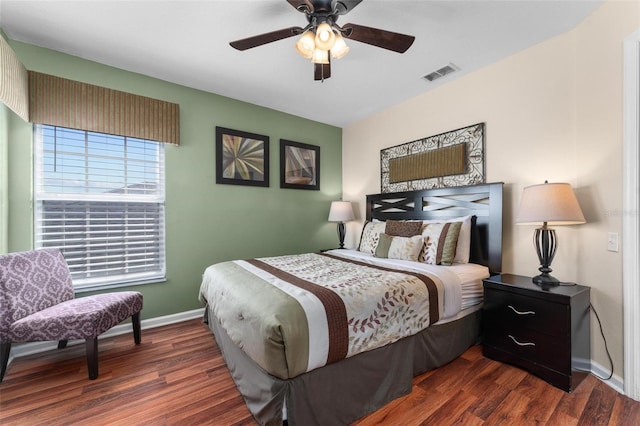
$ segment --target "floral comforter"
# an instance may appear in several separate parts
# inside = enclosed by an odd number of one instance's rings
[[[381,347],[407,336],[415,334],[438,320],[443,312],[443,285],[438,276],[415,272],[402,271],[327,254],[311,254],[307,254],[224,262],[211,266],[205,271],[199,297],[207,305],[208,313],[218,321],[232,340],[266,371],[279,378],[286,379],[359,353]]]

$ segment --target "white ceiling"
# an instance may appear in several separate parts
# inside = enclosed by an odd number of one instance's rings
[[[357,42],[346,40],[352,50],[343,59],[332,61],[332,77],[324,82],[313,81],[313,64],[298,55],[294,48],[296,36],[242,52],[229,47],[230,41],[292,26],[306,26],[306,18],[284,0],[218,1],[85,0],[81,1],[39,0],[0,0],[0,27],[12,39],[52,49],[112,66],[252,103],[332,125],[342,127],[373,114],[575,27],[601,4],[601,0],[443,0],[439,1],[365,0],[348,14],[340,17],[338,24],[353,23],[413,35],[417,39],[404,55]],[[421,77],[449,63],[455,64],[461,70],[430,84]]]

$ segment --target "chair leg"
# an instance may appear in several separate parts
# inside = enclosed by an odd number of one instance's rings
[[[134,337],[135,344],[140,344],[141,342],[141,329],[140,316],[140,312],[139,312],[132,315],[132,322]]]
[[[58,349],[61,349],[66,348],[68,341],[69,340],[60,340],[58,343]]]
[[[86,339],[86,344],[85,342],[86,350],[86,355],[88,370],[89,379],[92,380],[96,379],[98,376],[98,337]]]
[[[5,343],[0,343],[0,362],[1,366],[0,379],[0,384],[4,377],[8,364],[11,346],[12,342],[7,342]]]

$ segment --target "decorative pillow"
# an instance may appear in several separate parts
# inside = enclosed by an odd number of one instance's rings
[[[444,243],[442,247],[442,254],[439,264],[449,266],[454,263],[455,256],[457,248],[457,244],[459,240],[459,236],[463,223],[461,222],[452,222],[446,224],[449,225],[446,235]]]
[[[462,222],[446,222],[442,223],[430,223],[425,226],[422,235],[424,239],[423,249],[420,256],[420,260],[428,264],[443,265],[448,266],[453,263],[459,238],[460,231],[462,227]]]
[[[378,244],[379,238],[380,233],[384,233],[386,224],[385,222],[371,222],[367,221],[364,226],[362,232],[359,245],[358,250],[365,253],[374,254],[376,248]]]
[[[424,239],[423,249],[420,255],[420,261],[430,264],[437,264],[437,251],[438,245],[445,223],[442,222],[438,223],[432,223],[426,224],[423,230],[422,235]]]
[[[381,258],[388,258],[389,250],[394,237],[385,233],[381,233],[379,236],[379,241],[375,249],[374,256]]]
[[[470,256],[471,232],[471,227],[472,215],[462,217],[454,218],[446,220],[424,220],[423,224],[458,222],[462,222],[461,228],[457,243],[455,256],[452,263],[468,263]]]
[[[421,221],[409,221],[387,220],[386,225],[384,233],[391,236],[410,237],[420,235],[422,230],[423,224]]]
[[[379,242],[375,252],[375,257],[406,260],[417,261],[423,246],[423,237],[420,235],[408,237],[391,236],[382,232],[379,236]]]

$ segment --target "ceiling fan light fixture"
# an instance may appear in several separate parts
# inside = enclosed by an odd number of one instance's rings
[[[286,0],[290,5],[305,15],[307,25],[303,27],[293,26],[229,42],[232,48],[242,51],[296,36],[299,37],[294,46],[299,55],[310,60],[314,65],[314,80],[321,81],[331,77],[331,60],[343,58],[350,50],[346,43],[345,38],[403,54],[415,42],[415,37],[408,35],[350,23],[338,25],[336,21],[364,0]]]
[[[316,29],[315,42],[315,46],[320,49],[327,51],[331,49],[335,42],[336,37],[331,26],[327,22],[323,22],[318,25]]]
[[[315,48],[313,53],[312,62],[316,64],[329,64],[329,52],[330,51],[317,48]]]
[[[295,45],[297,51],[303,58],[308,59],[312,59],[315,48],[315,36],[312,31],[305,31]]]
[[[336,36],[335,42],[333,46],[330,51],[331,51],[331,56],[335,59],[339,59],[343,57],[348,53],[350,49],[344,40],[344,38],[338,33]]]

